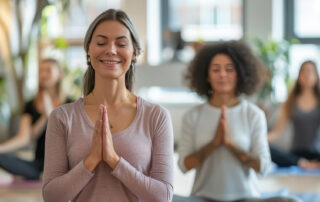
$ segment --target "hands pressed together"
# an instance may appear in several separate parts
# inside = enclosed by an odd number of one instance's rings
[[[87,169],[92,172],[95,168],[100,162],[104,162],[112,168],[112,170],[115,168],[120,159],[120,158],[117,154],[114,149],[111,131],[110,132],[110,127],[106,108],[104,105],[100,105],[92,139],[92,144],[91,146],[90,153],[86,159],[84,160],[84,164]]]
[[[212,140],[212,144],[217,147],[217,146],[221,146],[223,145],[227,147],[233,146],[234,144],[230,136],[229,126],[227,120],[227,108],[224,104],[221,108],[221,115],[219,120],[218,125],[214,139]]]

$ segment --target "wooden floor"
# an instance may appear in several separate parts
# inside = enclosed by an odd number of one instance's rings
[[[0,202],[43,202],[41,186],[39,184],[35,186],[34,185],[30,186],[17,186],[8,188],[7,186],[4,186],[4,184],[8,184],[8,182],[12,181],[12,177],[5,172],[4,170],[0,169]],[[28,149],[27,151],[23,150],[17,153],[18,156],[25,159],[29,160],[33,158],[31,153]],[[38,188],[33,188],[36,187]]]
[[[43,202],[41,191],[40,189],[1,189],[0,187],[0,202]]]

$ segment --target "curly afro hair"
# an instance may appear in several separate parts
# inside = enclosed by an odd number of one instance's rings
[[[264,66],[260,61],[252,52],[245,42],[241,41],[226,41],[224,42],[218,42],[206,45],[200,49],[193,60],[190,64],[188,68],[186,73],[185,78],[188,84],[191,89],[196,91],[198,95],[199,95],[208,99],[211,98],[213,90],[210,84],[207,79],[208,77],[208,71],[210,63],[213,57],[218,54],[225,54],[229,56],[233,62],[236,70],[237,76],[237,83],[235,92],[237,96],[243,93],[249,95],[255,92],[256,88],[260,81],[260,71]]]

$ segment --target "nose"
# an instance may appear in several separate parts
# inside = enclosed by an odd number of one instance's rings
[[[226,71],[222,69],[223,70],[221,70],[219,75],[222,76],[226,76],[227,74],[227,72]]]
[[[116,45],[114,43],[110,43],[106,46],[106,50],[105,53],[111,55],[115,55],[117,51],[116,49]]]

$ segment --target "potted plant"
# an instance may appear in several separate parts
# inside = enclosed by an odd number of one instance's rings
[[[254,44],[258,55],[261,59],[267,68],[265,71],[264,78],[263,77],[264,82],[260,91],[258,94],[258,100],[262,100],[269,99],[274,102],[276,87],[273,80],[277,77],[281,77],[284,81],[287,87],[290,87],[289,68],[289,52],[292,44],[300,43],[297,39],[285,40],[276,41],[270,37],[265,43],[259,39],[254,39]]]

